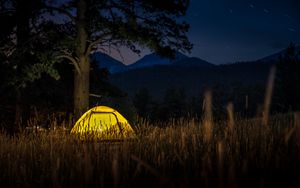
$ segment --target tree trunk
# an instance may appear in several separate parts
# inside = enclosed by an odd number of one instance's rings
[[[89,71],[90,67],[89,63],[88,58],[84,57],[80,57],[79,65],[81,65],[81,74],[80,74],[76,71],[75,70],[74,77],[74,114],[76,119],[77,119],[88,109],[89,105]]]
[[[83,0],[79,0],[79,1],[77,5],[77,14],[76,25],[77,29],[76,48],[76,54],[78,58],[77,62],[80,70],[79,71],[75,70],[74,75],[74,114],[76,119],[77,119],[88,109],[89,105],[89,78],[90,70],[89,57],[89,53],[87,50],[87,38],[85,14],[86,10],[86,2]]]
[[[28,2],[24,1],[19,1],[17,2],[16,11],[16,40],[17,38],[16,52],[19,53],[23,51],[24,45],[28,39],[30,34],[30,9],[28,6]],[[15,128],[20,129],[22,125],[23,112],[22,97],[22,91],[21,93],[22,87],[20,86],[16,86],[15,111]],[[24,63],[22,58],[21,60],[16,54],[16,59],[13,60],[18,62],[18,66],[17,73],[19,73],[22,71],[20,67],[23,67],[22,63]],[[22,53],[21,57],[24,55]]]

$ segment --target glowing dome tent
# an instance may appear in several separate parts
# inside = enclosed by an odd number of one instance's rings
[[[81,139],[86,140],[115,140],[131,138],[135,138],[135,133],[134,131],[126,119],[118,112],[114,109],[106,106],[98,106],[89,110],[83,114],[75,124],[71,131],[71,134],[77,136]]]

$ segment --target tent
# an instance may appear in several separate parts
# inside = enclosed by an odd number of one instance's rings
[[[98,106],[89,110],[83,114],[75,124],[71,131],[71,134],[77,136],[83,140],[115,140],[131,138],[135,138],[135,133],[134,131],[128,122],[119,112],[112,108],[105,106]]]

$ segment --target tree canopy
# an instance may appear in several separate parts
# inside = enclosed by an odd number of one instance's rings
[[[136,53],[140,52],[139,47],[146,47],[156,52],[161,55],[170,57],[174,56],[176,51],[184,51],[189,52],[192,46],[186,35],[190,25],[180,19],[185,14],[189,4],[189,0],[168,0],[163,3],[159,1],[139,0],[72,0],[57,4],[50,2],[44,7],[62,21],[67,28],[68,36],[66,46],[61,46],[60,52],[62,52],[60,56],[69,60],[74,66],[76,70],[74,74],[74,110],[76,118],[89,107],[89,55],[95,51],[102,50],[114,49],[118,50],[120,46],[126,46]]]
[[[166,0],[162,2],[157,0],[67,0],[63,1],[53,0],[30,0],[26,1],[20,0],[0,0],[0,20],[2,25],[0,34],[1,62],[1,68],[5,68],[5,83],[16,89],[16,103],[21,100],[23,88],[39,79],[45,74],[58,80],[60,76],[55,68],[55,63],[61,60],[67,60],[74,65],[74,112],[77,117],[89,107],[90,81],[90,55],[97,50],[104,51],[114,50],[119,51],[120,47],[127,47],[135,53],[140,53],[142,48],[147,48],[163,56],[173,57],[176,51],[189,52],[192,46],[186,35],[190,26],[183,19],[189,5],[189,0]]]

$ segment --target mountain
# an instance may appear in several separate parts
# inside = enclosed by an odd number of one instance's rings
[[[163,99],[166,90],[175,88],[184,89],[186,92],[187,96],[198,96],[206,87],[221,87],[221,90],[225,92],[231,91],[241,87],[251,88],[264,88],[272,66],[279,61],[281,56],[285,55],[286,49],[279,52],[260,59],[255,61],[219,65],[215,65],[195,57],[180,56],[181,58],[172,61],[161,58],[153,54],[146,56],[136,63],[136,68],[129,69],[124,72],[120,72],[115,74],[110,77],[110,82],[117,86],[128,94],[129,96],[134,97],[134,95],[140,88],[147,88],[155,99]],[[300,47],[298,46],[295,50],[297,59],[300,59]],[[252,91],[246,91],[249,92],[257,92],[256,89]]]
[[[132,64],[127,66],[127,70],[139,69],[142,68],[151,67],[159,65],[171,65],[174,63],[188,58],[189,57],[179,52],[177,52],[174,59],[165,58],[158,55],[154,53],[147,55],[142,58],[136,62]]]
[[[100,68],[106,68],[109,72],[113,74],[119,72],[125,71],[126,69],[126,65],[125,65],[121,62],[104,53],[98,52],[96,52],[91,55],[91,60],[96,62]]]
[[[134,97],[134,95],[139,90],[143,88],[147,88],[152,96],[159,100],[163,98],[167,89],[184,89],[187,96],[199,96],[206,87],[213,87],[217,85],[224,87],[224,92],[232,90],[236,85],[247,85],[251,86],[260,85],[265,85],[271,65],[264,63],[252,62],[250,63],[241,63],[226,65],[221,65],[203,64],[207,67],[195,66],[180,66],[160,65],[138,69],[128,71],[111,75],[110,82],[126,92],[130,97]]]
[[[177,52],[174,59],[165,58],[157,55],[158,54],[152,53],[145,56],[136,62],[130,65],[125,65],[121,62],[104,53],[98,52],[91,55],[92,62],[93,60],[98,64],[100,68],[107,68],[111,74],[115,74],[133,70],[140,69],[148,68],[156,66],[171,66],[184,67],[188,67],[209,68],[217,66],[206,61],[196,57],[189,57],[179,52]],[[278,52],[255,61],[254,62],[266,63],[271,65],[279,61],[280,57],[283,57],[287,50],[285,49]],[[296,59],[300,59],[300,47],[299,45],[295,47]],[[252,61],[247,63],[253,63]]]
[[[270,62],[268,63],[272,62],[275,63],[279,61],[281,57],[284,57],[286,53],[286,50],[288,49],[284,49],[280,51],[271,55],[265,57],[258,60],[256,61],[265,62]],[[300,60],[300,47],[299,45],[295,47],[295,58],[298,60]]]
[[[108,55],[104,53],[98,52],[91,54],[91,60],[97,63],[100,68],[106,68],[112,74],[114,74],[129,71],[157,66],[170,66],[191,67],[211,67],[215,66],[215,65],[199,58],[195,57],[189,57],[179,52],[177,52],[174,59],[165,58],[153,53],[145,56],[136,62],[130,65],[125,65],[121,62]]]
[[[187,58],[177,61],[173,63],[174,66],[189,67],[200,67],[205,68],[214,67],[215,65],[199,58],[195,57],[191,57]]]

